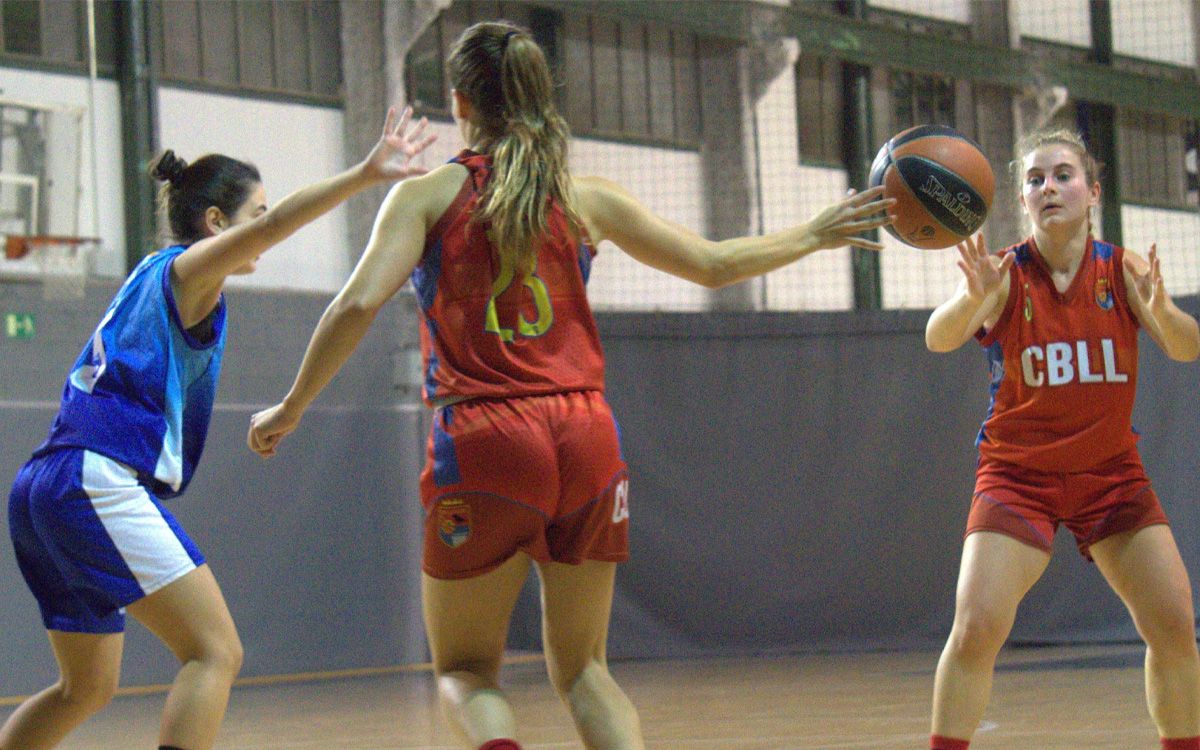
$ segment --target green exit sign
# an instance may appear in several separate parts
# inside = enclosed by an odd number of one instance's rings
[[[36,330],[34,314],[28,313],[6,313],[4,319],[4,326],[5,332],[8,338],[17,339],[33,339]]]

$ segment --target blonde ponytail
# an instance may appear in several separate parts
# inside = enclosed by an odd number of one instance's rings
[[[556,202],[567,215],[572,233],[578,234],[581,224],[570,198],[567,159],[570,129],[555,107],[551,75],[542,50],[526,31],[507,23],[479,23],[465,30],[450,57],[451,84],[472,102],[482,142],[492,157],[492,177],[481,199],[475,219],[490,225],[490,236],[504,264],[527,276],[535,271],[537,247],[547,231],[552,204]]]

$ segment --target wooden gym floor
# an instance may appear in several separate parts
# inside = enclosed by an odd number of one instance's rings
[[[936,652],[818,655],[734,659],[616,662],[612,670],[639,709],[649,750],[795,750],[855,748],[923,750],[927,745],[929,704]],[[1145,707],[1140,646],[1006,649],[998,665],[992,700],[972,750],[1155,750],[1159,743]],[[250,680],[236,686],[218,745],[223,750],[303,750],[342,748],[350,750],[459,750],[438,714],[430,673],[418,668],[302,680]],[[543,667],[534,655],[516,658],[505,667],[504,680],[522,728],[521,739],[528,750],[581,750],[568,716],[547,684]],[[63,750],[130,750],[154,747],[161,691],[121,695],[62,745]],[[0,705],[0,719],[12,711],[12,705]]]

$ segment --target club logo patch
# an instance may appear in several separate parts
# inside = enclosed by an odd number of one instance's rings
[[[456,548],[468,541],[471,533],[471,508],[465,501],[457,499],[448,499],[440,502],[436,509],[438,535],[442,542],[451,548]]]
[[[1029,285],[1027,282],[1024,286],[1024,293],[1025,291],[1023,310],[1024,317],[1027,322],[1032,320],[1033,314],[1033,306],[1032,299],[1029,295]]]
[[[1095,288],[1095,300],[1097,304],[1101,309],[1108,310],[1113,307],[1114,301],[1108,278],[1102,277],[1097,280]]]

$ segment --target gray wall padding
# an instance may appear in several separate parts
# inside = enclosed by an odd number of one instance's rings
[[[939,647],[951,624],[961,536],[973,487],[974,438],[987,407],[987,370],[982,349],[971,342],[950,355],[929,353],[922,342],[927,311],[852,314],[623,316],[604,318],[610,399],[622,424],[626,454],[631,464],[632,561],[623,567],[611,649],[616,655],[715,654],[805,649]],[[1200,563],[1200,536],[1194,442],[1200,423],[1195,397],[1196,365],[1171,362],[1143,336],[1140,393],[1134,422],[1142,433],[1141,450],[1191,571]],[[1057,642],[1137,638],[1129,618],[1094,566],[1082,560],[1065,530],[1057,539],[1055,560],[1024,602],[1013,635],[1015,640]],[[1182,302],[1195,315],[1196,299]]]
[[[616,658],[827,650],[937,647],[950,628],[961,535],[971,492],[975,433],[988,403],[984,354],[972,343],[949,355],[931,355],[923,346],[924,311],[853,314],[609,314],[598,316],[608,358],[609,396],[622,427],[624,451],[630,464],[633,560],[620,568],[609,651]],[[229,348],[206,456],[188,493],[170,505],[208,556],[247,647],[244,676],[414,663],[427,659],[419,603],[420,512],[416,490],[428,419],[411,386],[416,329],[410,296],[388,305],[357,353],[274,460],[262,462],[243,445],[249,415],[284,394],[327,297],[317,295],[231,291]],[[66,372],[116,287],[93,285],[84,301],[46,302],[35,284],[0,284],[0,312],[34,312],[38,331],[32,340],[0,338],[0,476],[5,486],[46,433]],[[1200,510],[1196,506],[1196,364],[1171,363],[1144,340],[1137,415],[1144,457],[1192,572],[1200,562]],[[1120,603],[1063,532],[1055,560],[1019,612],[1014,639],[1043,642],[1125,640],[1137,637]],[[0,696],[30,693],[54,680],[55,670],[36,611],[8,549],[0,557]],[[138,625],[128,636],[123,684],[167,683],[174,673],[173,659]],[[534,649],[538,642],[537,596],[531,583],[518,605],[509,644]]]

